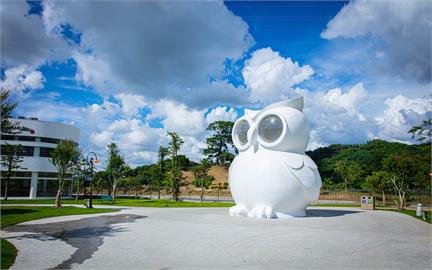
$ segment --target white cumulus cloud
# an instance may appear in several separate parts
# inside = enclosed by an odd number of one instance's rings
[[[0,83],[1,87],[6,89],[11,90],[21,96],[25,95],[24,94],[23,90],[33,90],[42,89],[44,86],[45,79],[42,73],[26,65],[22,65],[17,67],[11,68],[5,70],[5,78]]]
[[[293,87],[298,84],[310,78],[313,73],[313,69],[309,65],[300,66],[298,62],[294,62],[291,58],[285,58],[270,48],[258,49],[253,53],[251,58],[247,60],[242,73],[246,84],[250,92],[250,100],[253,102],[265,102],[274,101],[285,98],[291,97],[295,95]]]
[[[388,99],[385,102],[386,107],[382,115],[376,118],[376,122],[378,126],[376,137],[393,141],[412,142],[409,137],[408,132],[412,127],[420,124],[424,120],[432,118],[432,98],[431,96],[424,98],[416,98],[410,99],[401,95],[397,95],[396,97]]]
[[[221,106],[213,109],[208,112],[206,116],[206,120],[208,124],[212,123],[216,121],[230,121],[234,122],[238,117],[237,113],[234,109],[233,107],[229,108],[226,106]]]
[[[376,37],[384,42],[385,52],[380,50],[380,58],[388,57],[388,62],[386,67],[383,71],[387,73],[410,79],[414,78],[423,82],[429,82],[431,79],[431,39],[432,27],[431,2],[420,0],[416,1],[392,0],[371,1],[359,0],[355,0],[346,5],[328,24],[326,29],[322,32],[321,36],[326,39],[345,38],[352,38],[365,37],[369,35]]]

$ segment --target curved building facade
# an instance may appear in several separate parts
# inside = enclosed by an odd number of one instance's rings
[[[18,121],[23,126],[32,129],[34,132],[24,132],[18,135],[1,134],[1,144],[20,144],[23,148],[23,162],[20,164],[21,168],[16,170],[15,175],[9,185],[8,196],[29,196],[30,198],[50,196],[54,196],[57,189],[57,171],[54,165],[50,162],[51,152],[61,140],[71,140],[79,145],[80,130],[73,126],[55,122],[41,121],[36,118],[20,118],[18,119],[9,119],[12,121]],[[7,169],[2,167],[1,170],[4,171]]]

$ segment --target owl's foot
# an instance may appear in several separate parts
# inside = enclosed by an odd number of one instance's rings
[[[235,205],[229,209],[229,212],[230,216],[247,216],[248,212],[247,208],[245,206],[241,205]]]
[[[266,218],[270,219],[273,218],[277,218],[277,216],[274,210],[271,206],[260,205],[255,207],[248,213],[248,217],[262,218]]]

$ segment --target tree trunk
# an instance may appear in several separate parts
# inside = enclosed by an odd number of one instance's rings
[[[161,193],[160,184],[160,179],[158,182],[158,199],[160,200]]]
[[[79,199],[80,187],[80,183],[81,182],[77,181],[77,192],[75,200],[76,201],[80,200]]]
[[[202,203],[203,202],[204,188],[203,183],[201,186],[201,191],[200,202]]]
[[[55,204],[55,208],[59,208],[63,207],[61,205],[61,195],[62,191],[61,188],[59,188],[56,195]]]
[[[383,206],[386,206],[386,200],[385,193],[386,192],[382,191],[382,196],[383,200],[382,198]]]
[[[116,194],[116,188],[115,184],[112,188],[112,202],[115,202]]]
[[[176,187],[173,187],[172,192],[172,197],[173,201],[177,201],[178,200],[177,196]]]
[[[5,182],[4,193],[5,191],[4,195],[5,193],[4,200],[6,200],[8,199],[8,186],[9,180],[8,178]]]
[[[346,193],[348,190],[348,181],[346,177],[344,179],[344,185],[345,187],[344,188]]]

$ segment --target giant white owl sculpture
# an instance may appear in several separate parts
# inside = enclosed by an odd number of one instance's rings
[[[239,152],[232,163],[229,170],[229,182],[232,194],[236,204],[228,212],[233,216],[245,216],[261,218],[283,218],[299,216],[305,216],[305,210],[308,203],[318,199],[321,185],[321,179],[316,164],[305,153],[309,140],[309,127],[306,119],[302,112],[303,108],[303,97],[271,104],[260,111],[245,110],[245,115],[236,121],[233,127],[232,139]]]

